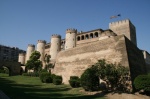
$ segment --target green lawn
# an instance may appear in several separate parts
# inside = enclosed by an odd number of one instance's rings
[[[80,90],[84,90],[81,88],[72,88],[68,85],[57,85],[41,83],[40,79],[37,77],[18,76],[12,76],[10,77],[6,74],[1,74],[0,72],[0,90],[1,90],[12,99],[58,99],[56,98],[65,99],[104,99],[104,96],[99,94],[100,95],[84,95],[86,94],[80,91]]]

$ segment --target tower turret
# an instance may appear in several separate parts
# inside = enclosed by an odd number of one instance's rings
[[[28,61],[32,53],[35,49],[35,45],[31,44],[28,44],[26,56],[26,63]]]
[[[130,41],[131,39],[131,43],[132,42],[136,45],[137,45],[136,34],[136,29],[134,25],[133,25],[129,19],[125,19],[127,20],[123,20],[115,22],[109,23],[109,29],[110,29],[118,35],[124,34]]]
[[[19,53],[19,55],[18,62],[19,62],[24,65],[25,63],[25,53]]]
[[[55,60],[58,52],[61,50],[61,36],[56,34],[54,35],[52,35],[51,38],[51,45],[50,50],[51,60]]]
[[[67,29],[66,32],[66,38],[65,49],[67,49],[74,48],[76,45],[76,38],[77,30],[75,29]]]
[[[39,51],[41,55],[40,57],[40,61],[44,61],[44,57],[45,47],[46,41],[44,40],[38,40],[37,47],[37,51]]]

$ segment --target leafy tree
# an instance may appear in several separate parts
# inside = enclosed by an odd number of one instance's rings
[[[105,62],[107,61],[103,60],[100,60],[93,66],[96,66],[97,70],[98,68],[97,72],[98,70],[97,74],[100,78],[100,79],[104,80],[107,84],[107,85],[112,87],[110,87],[112,91],[113,90],[120,90],[125,91],[128,89],[126,89],[128,84],[126,82],[129,78],[128,79],[129,75],[129,69],[125,67],[120,65],[119,63],[119,65],[115,64],[110,64]]]
[[[98,77],[106,82],[107,87],[107,91],[108,89],[111,90],[115,91],[113,90],[127,91],[127,86],[129,85],[127,81],[127,80],[131,80],[129,78],[129,72],[128,68],[125,67],[120,65],[114,64],[105,63],[107,62],[104,60],[98,60],[98,62],[92,66],[93,67],[87,69],[82,75],[81,78],[81,85],[86,85],[86,83],[91,83],[88,85],[91,85],[90,87],[97,87],[97,84],[93,84],[93,86],[92,83],[96,83],[96,78]],[[82,82],[83,80],[84,82],[83,84]],[[87,88],[90,89],[92,88]]]
[[[45,64],[45,68],[46,70],[50,69],[54,67],[54,65],[50,63],[50,60],[51,56],[49,55],[45,55],[44,60]]]
[[[39,59],[41,55],[40,56],[40,52],[36,51],[34,51],[31,55],[29,60],[27,61],[26,65],[25,65],[27,69],[33,69],[35,73],[36,72],[38,71],[41,70],[42,66],[42,63]]]

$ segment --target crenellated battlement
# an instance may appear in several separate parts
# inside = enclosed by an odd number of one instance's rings
[[[50,37],[53,38],[60,38],[62,37],[58,34],[54,34]]]
[[[28,44],[28,47],[35,47],[35,45],[33,44]]]
[[[38,40],[38,43],[45,43],[46,45],[46,41],[44,40]]]
[[[77,29],[71,28],[70,28],[66,30],[66,33],[77,33]]]
[[[114,22],[109,23],[109,26],[112,25],[110,26],[114,25],[118,25],[126,23],[129,23],[131,21],[128,19],[124,19],[126,20],[122,20]]]

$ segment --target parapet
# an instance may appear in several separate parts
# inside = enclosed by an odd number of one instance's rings
[[[77,33],[77,29],[71,28],[69,29],[68,30],[67,28],[66,33]]]
[[[50,37],[53,38],[61,38],[61,36],[57,34],[54,34]]]
[[[45,43],[46,45],[46,41],[44,40],[38,40],[38,43]]]
[[[35,45],[33,44],[28,44],[28,47],[35,47]]]
[[[131,23],[129,19],[124,19],[126,20],[122,20],[114,22],[109,23],[109,27],[111,25],[119,25],[125,23]]]

